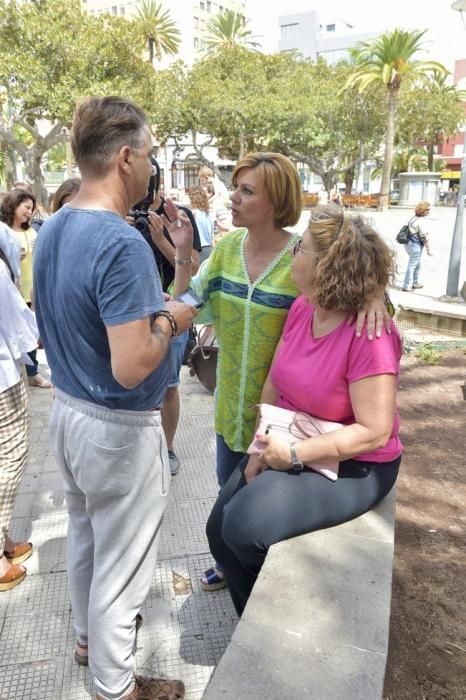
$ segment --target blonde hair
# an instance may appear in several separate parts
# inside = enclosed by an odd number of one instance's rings
[[[296,167],[290,159],[280,153],[262,153],[258,152],[248,154],[239,160],[233,172],[233,182],[236,186],[237,177],[240,171],[246,168],[250,168],[256,171],[260,189],[266,193],[272,204],[274,211],[274,220],[276,225],[280,227],[292,226],[298,223],[302,209],[302,185]]]
[[[328,309],[357,312],[370,300],[379,294],[388,284],[393,282],[395,273],[395,254],[363,216],[352,216],[345,213],[337,204],[317,205],[311,212],[308,228],[317,262],[312,273],[312,288],[314,297],[321,307]]]
[[[209,199],[207,193],[203,188],[199,186],[200,187],[193,187],[188,190],[188,194],[192,208],[207,212],[209,211]]]
[[[416,205],[415,210],[415,215],[418,216],[425,216],[430,209],[430,203],[426,201],[421,201]]]

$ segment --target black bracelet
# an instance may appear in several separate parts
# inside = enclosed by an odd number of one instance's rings
[[[171,327],[172,335],[172,337],[176,336],[178,331],[177,325],[176,321],[174,317],[167,309],[162,309],[164,310],[157,311],[154,315],[154,319],[161,316],[165,317],[169,322]]]

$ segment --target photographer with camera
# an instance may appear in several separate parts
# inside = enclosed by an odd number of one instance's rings
[[[167,228],[163,226],[160,218],[166,211],[167,201],[160,194],[161,174],[160,167],[153,154],[151,160],[155,172],[150,179],[148,192],[145,198],[131,209],[126,220],[138,230],[152,249],[161,280],[163,291],[167,293],[171,287],[175,276],[176,252],[174,243]],[[168,388],[164,398],[162,409],[162,422],[167,443],[171,473],[173,477],[180,469],[180,462],[174,450],[174,440],[179,419],[180,408],[179,395],[180,372],[188,338],[188,330],[184,333],[172,339],[171,344],[171,364]],[[193,273],[197,272],[200,262],[199,254],[201,250],[201,243],[198,229],[192,212],[186,207],[170,204],[180,211],[184,212],[190,221],[193,231],[193,247],[191,268]]]

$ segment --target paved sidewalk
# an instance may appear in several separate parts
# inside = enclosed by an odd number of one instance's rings
[[[201,591],[199,583],[200,574],[211,564],[205,533],[205,523],[215,499],[217,490],[214,466],[215,440],[213,428],[213,399],[196,379],[191,378],[184,366],[182,375],[181,394],[182,413],[176,441],[176,449],[182,463],[180,471],[172,481],[171,499],[163,524],[156,575],[150,594],[142,610],[144,622],[138,636],[137,671],[143,675],[163,675],[183,679],[187,689],[186,700],[200,699],[212,672],[228,643],[236,622],[236,616],[227,591],[208,593]],[[30,388],[32,414],[30,455],[16,503],[11,530],[12,538],[33,541],[35,552],[27,562],[28,577],[22,585],[0,596],[0,661],[2,672],[0,700],[83,700],[95,696],[90,674],[73,661],[74,632],[67,588],[65,543],[67,528],[67,515],[60,476],[48,448],[48,417],[53,391]]]

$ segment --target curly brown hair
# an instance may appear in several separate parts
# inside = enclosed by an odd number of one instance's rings
[[[0,220],[4,221],[10,228],[14,222],[15,211],[24,201],[31,200],[33,204],[33,209],[36,209],[36,198],[31,192],[18,188],[10,191],[4,198],[0,207]]]
[[[312,293],[321,308],[345,311],[354,313],[362,309],[367,302],[379,294],[388,284],[393,282],[396,268],[394,253],[364,217],[349,215],[336,205],[330,204],[315,207],[311,213],[308,229],[316,257],[318,261],[312,274]]]
[[[207,212],[209,211],[209,199],[207,193],[203,188],[199,186],[200,187],[193,187],[188,190],[188,194],[192,208]]]

